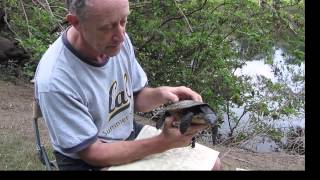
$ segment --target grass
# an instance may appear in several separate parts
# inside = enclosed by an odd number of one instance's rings
[[[0,170],[16,171],[17,170],[21,171],[30,170],[45,170],[38,157],[35,147],[35,141],[31,118],[32,118],[32,99],[33,89],[29,86],[21,85],[18,80],[14,83],[0,80],[0,151]],[[45,126],[43,121],[39,121],[39,125],[41,136],[45,145],[46,149],[51,149]],[[48,154],[52,157],[52,153]],[[18,86],[14,84],[20,84]]]
[[[0,150],[1,148],[0,157],[0,169],[3,170],[44,170],[43,166],[40,162],[38,158],[36,153],[34,144],[30,143],[30,140],[25,140],[31,138],[24,136],[16,136],[16,134],[8,133],[0,139]]]
[[[0,170],[6,170],[13,171],[11,170],[26,171],[34,171],[45,170],[45,167],[41,163],[37,153],[35,143],[35,139],[33,134],[29,132],[24,134],[22,132],[23,127],[21,125],[21,129],[17,129],[13,130],[15,128],[1,129],[0,148]],[[52,149],[50,145],[49,146],[47,137],[44,142],[44,145],[47,151],[49,158],[53,159]],[[41,131],[42,136],[47,132]]]

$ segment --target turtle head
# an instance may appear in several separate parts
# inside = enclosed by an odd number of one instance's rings
[[[203,106],[201,106],[200,109],[201,112],[204,120],[212,126],[212,127],[216,125],[217,119],[216,115],[215,114],[211,108],[207,105]]]
[[[217,121],[216,115],[213,113],[209,113],[211,114],[204,114],[203,117],[211,126],[215,126]]]

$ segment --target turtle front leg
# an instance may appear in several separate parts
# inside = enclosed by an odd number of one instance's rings
[[[190,111],[188,112],[181,117],[180,130],[181,134],[184,134],[190,126],[194,115],[194,113]],[[195,147],[195,143],[196,139],[197,138],[193,137],[191,143],[191,147],[193,148]]]
[[[166,111],[163,116],[158,119],[156,123],[156,128],[159,129],[163,126],[164,123],[166,118],[171,115],[170,114],[170,113]]]
[[[191,123],[194,113],[190,111],[188,111],[188,112],[184,114],[181,118],[180,123],[180,127],[179,127],[181,134],[184,134],[187,130],[190,127]]]

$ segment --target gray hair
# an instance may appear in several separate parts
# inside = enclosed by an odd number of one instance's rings
[[[87,2],[89,0],[66,0],[66,5],[69,12],[75,14],[79,19],[84,20],[86,16],[86,14],[87,8],[86,10]]]

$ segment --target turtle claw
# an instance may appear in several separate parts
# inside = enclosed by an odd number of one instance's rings
[[[196,138],[194,137],[193,136],[191,144],[191,148],[194,148],[195,146],[195,144]]]

